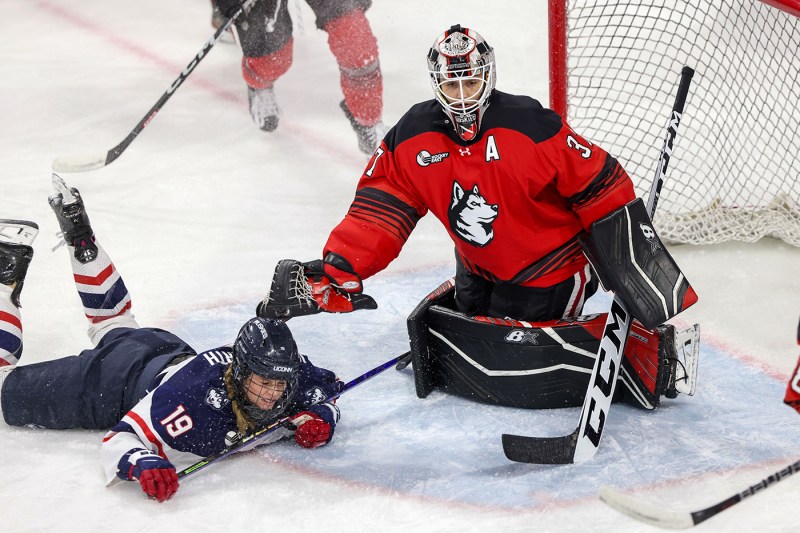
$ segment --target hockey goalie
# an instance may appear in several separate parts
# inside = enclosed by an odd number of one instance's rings
[[[573,130],[563,118],[530,97],[505,93],[496,89],[495,55],[489,43],[475,30],[455,24],[435,39],[426,56],[434,98],[414,105],[385,136],[362,173],[352,204],[341,222],[331,231],[320,258],[309,262],[283,260],[277,266],[270,295],[258,306],[259,317],[282,318],[321,312],[347,312],[378,307],[363,291],[363,280],[383,270],[397,257],[419,220],[429,212],[438,218],[455,244],[455,278],[435,290],[409,317],[408,324],[417,395],[424,398],[435,388],[493,404],[531,408],[565,407],[582,404],[598,350],[605,317],[581,317],[584,302],[602,285],[620,298],[636,320],[620,374],[625,386],[617,388],[619,398],[652,410],[662,397],[695,392],[699,329],[694,327],[678,332],[665,322],[698,300],[694,291],[656,233],[642,201],[636,198],[632,181],[617,159]]]

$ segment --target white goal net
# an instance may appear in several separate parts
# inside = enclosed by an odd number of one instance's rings
[[[790,12],[754,0],[551,0],[551,107],[566,116],[573,129],[616,156],[634,180],[638,195],[646,198],[653,177],[683,65],[696,69],[654,221],[663,240],[699,244],[730,240],[753,241],[770,235],[800,247],[800,18],[790,13],[800,7],[798,0],[771,0]]]

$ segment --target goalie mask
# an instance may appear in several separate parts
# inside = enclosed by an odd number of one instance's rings
[[[471,141],[477,137],[483,115],[489,104],[489,98],[495,86],[496,77],[494,52],[491,46],[474,30],[455,25],[441,35],[434,41],[427,58],[432,87],[436,99],[451,122],[457,134],[465,141]]]
[[[240,330],[233,346],[232,371],[232,379],[235,389],[235,399],[241,407],[244,414],[257,424],[264,424],[283,415],[292,402],[298,390],[299,370],[302,360],[288,326],[283,321],[260,318],[254,318],[246,322]]]

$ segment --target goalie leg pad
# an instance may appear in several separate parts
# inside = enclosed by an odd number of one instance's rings
[[[430,342],[430,336],[428,326],[427,313],[432,305],[448,305],[455,307],[455,281],[451,278],[443,283],[423,299],[412,312],[407,319],[407,324],[415,383],[416,394],[420,398],[425,398],[438,386],[442,385],[443,381],[435,356],[429,348]]]
[[[409,316],[408,327],[417,397],[424,398],[436,389],[490,404],[526,408],[556,408],[582,405],[605,321],[605,315],[591,315],[537,323],[481,316],[471,317],[455,310],[453,280],[448,280],[425,298]],[[614,399],[647,409],[656,409],[662,396],[675,397],[678,392],[689,394],[694,392],[699,342],[697,326],[676,334],[674,326],[666,325],[650,331],[635,320],[624,354],[620,379],[623,386],[617,387]]]
[[[581,238],[582,247],[606,289],[611,290],[622,299],[627,310],[647,328],[652,329],[676,315],[696,302],[697,295],[655,232],[642,200],[637,199],[592,224],[591,232],[588,237]]]

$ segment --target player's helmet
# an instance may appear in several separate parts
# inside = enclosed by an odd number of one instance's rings
[[[290,330],[284,321],[261,318],[253,318],[246,322],[240,330],[233,346],[232,369],[232,378],[236,391],[236,398],[245,414],[257,424],[265,423],[284,414],[298,392],[299,370],[302,360]],[[285,381],[287,385],[283,393],[270,410],[264,410],[259,408],[248,400],[244,388],[244,382],[252,373],[264,378]]]
[[[495,86],[496,76],[494,49],[474,30],[455,25],[435,39],[427,57],[430,77],[435,97],[452,123],[459,136],[466,141],[472,140],[477,136],[483,116],[489,104],[489,98]]]

